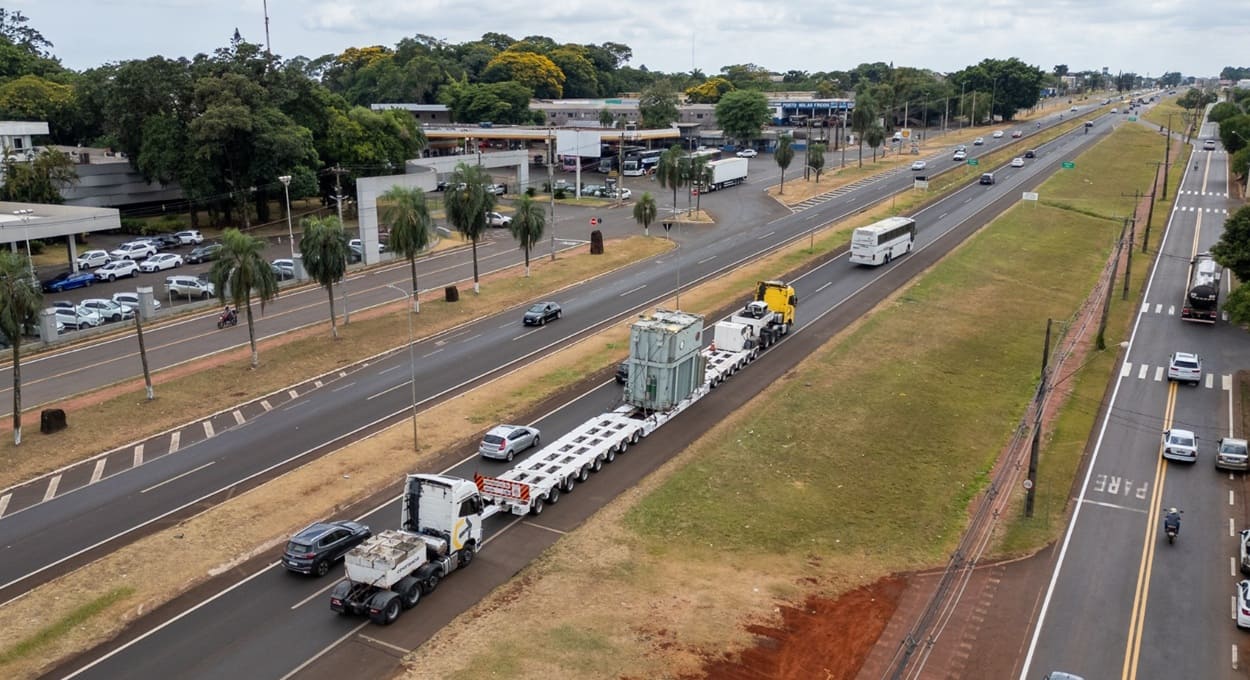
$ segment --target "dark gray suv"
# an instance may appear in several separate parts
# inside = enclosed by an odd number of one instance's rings
[[[317,522],[295,534],[287,544],[282,561],[285,568],[293,572],[323,576],[328,572],[332,564],[341,559],[350,550],[372,536],[371,530],[365,525],[352,521]]]

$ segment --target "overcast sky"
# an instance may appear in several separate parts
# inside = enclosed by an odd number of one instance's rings
[[[284,58],[338,53],[352,46],[382,45],[390,47],[406,35],[425,34],[454,43],[473,40],[490,31],[517,37],[542,34],[562,43],[622,42],[634,50],[631,65],[669,72],[698,68],[712,75],[728,64],[753,63],[774,70],[845,70],[864,62],[882,61],[949,72],[987,58],[1016,57],[1048,71],[1057,63],[1077,70],[1102,68],[1156,75],[1170,70],[1198,76],[1217,75],[1221,67],[1250,65],[1246,36],[1250,35],[1248,0],[1204,0],[1200,3],[1171,0],[867,0],[594,0],[268,0],[271,49]],[[80,70],[110,62],[154,56],[189,57],[227,45],[236,27],[249,42],[265,43],[263,0],[10,0],[0,5],[23,12],[54,46],[53,51],[67,67]]]

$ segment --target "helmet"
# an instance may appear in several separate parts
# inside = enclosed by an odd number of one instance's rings
[[[1174,507],[1170,507],[1168,510],[1168,514],[1177,514],[1179,513],[1178,509]]]

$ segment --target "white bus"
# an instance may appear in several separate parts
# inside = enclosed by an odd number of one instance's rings
[[[907,217],[890,217],[868,226],[855,229],[851,237],[850,262],[855,264],[878,265],[887,263],[892,259],[910,252],[913,248],[916,231],[916,224],[914,219]]]
[[[649,173],[650,170],[658,165],[659,159],[665,150],[662,149],[640,151],[631,156],[627,156],[622,167],[622,174],[625,176],[643,176]]]

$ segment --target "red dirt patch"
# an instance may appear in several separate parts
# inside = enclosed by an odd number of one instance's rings
[[[781,621],[779,626],[750,625],[746,629],[759,637],[756,645],[739,653],[706,661],[702,676],[686,676],[682,680],[701,678],[721,680],[758,680],[764,678],[780,680],[853,680],[892,616],[906,587],[906,580],[899,576],[889,576],[874,583],[846,593],[835,600],[811,595],[800,607],[784,607],[780,609]]]

